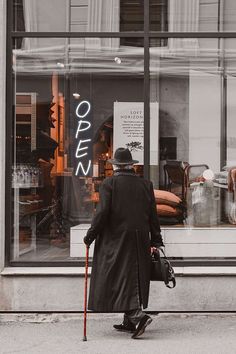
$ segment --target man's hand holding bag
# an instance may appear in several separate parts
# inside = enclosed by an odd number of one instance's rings
[[[176,285],[176,281],[174,271],[162,248],[161,248],[156,252],[152,252],[151,257],[151,269],[150,280],[153,281],[163,281],[168,288],[174,288]],[[160,250],[163,254],[163,257],[160,256]],[[168,284],[172,282],[172,286]]]

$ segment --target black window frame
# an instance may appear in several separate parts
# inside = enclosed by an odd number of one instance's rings
[[[22,32],[17,32],[12,30],[13,18],[13,0],[7,0],[7,30],[6,53],[6,156],[5,189],[6,193],[5,208],[5,266],[22,267],[67,267],[84,266],[84,261],[62,261],[54,262],[50,261],[44,262],[28,262],[10,261],[12,226],[12,216],[11,210],[12,204],[11,181],[12,156],[11,145],[13,108],[13,83],[12,60],[12,51],[13,45],[16,39],[19,41],[24,38],[121,38],[143,38],[144,44],[144,87],[143,91],[144,111],[144,177],[150,179],[150,171],[149,167],[150,163],[150,121],[149,117],[150,113],[150,83],[149,70],[150,54],[149,56],[150,41],[153,37],[164,41],[170,38],[215,38],[219,39],[226,38],[236,38],[236,32],[179,32],[157,31],[150,31],[150,15],[149,0],[144,0],[144,27],[143,31],[131,32]],[[210,259],[200,260],[173,260],[173,266],[236,266],[236,259],[228,259],[220,260]],[[226,159],[226,103],[223,101],[222,108],[221,128],[222,127],[221,143],[223,147],[221,157],[221,165],[223,166]]]

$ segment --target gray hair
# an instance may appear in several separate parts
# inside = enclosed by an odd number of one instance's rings
[[[119,169],[129,170],[133,169],[133,164],[129,164],[125,165],[113,165],[113,170],[115,171]]]

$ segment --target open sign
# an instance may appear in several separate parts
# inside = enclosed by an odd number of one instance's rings
[[[89,101],[84,100],[77,105],[75,113],[77,118],[78,118],[78,122],[75,136],[76,144],[75,156],[77,167],[76,165],[75,176],[88,176],[91,174],[92,160],[92,138],[91,140],[92,134],[92,125],[89,119],[89,115],[91,111],[91,105]]]

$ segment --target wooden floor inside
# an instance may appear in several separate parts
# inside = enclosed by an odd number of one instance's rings
[[[71,261],[70,252],[70,243],[68,239],[66,240],[54,239],[56,240],[37,240],[36,249],[36,250],[31,251],[21,255],[19,259],[19,261],[26,262],[46,262],[50,261],[54,262],[59,261]]]

